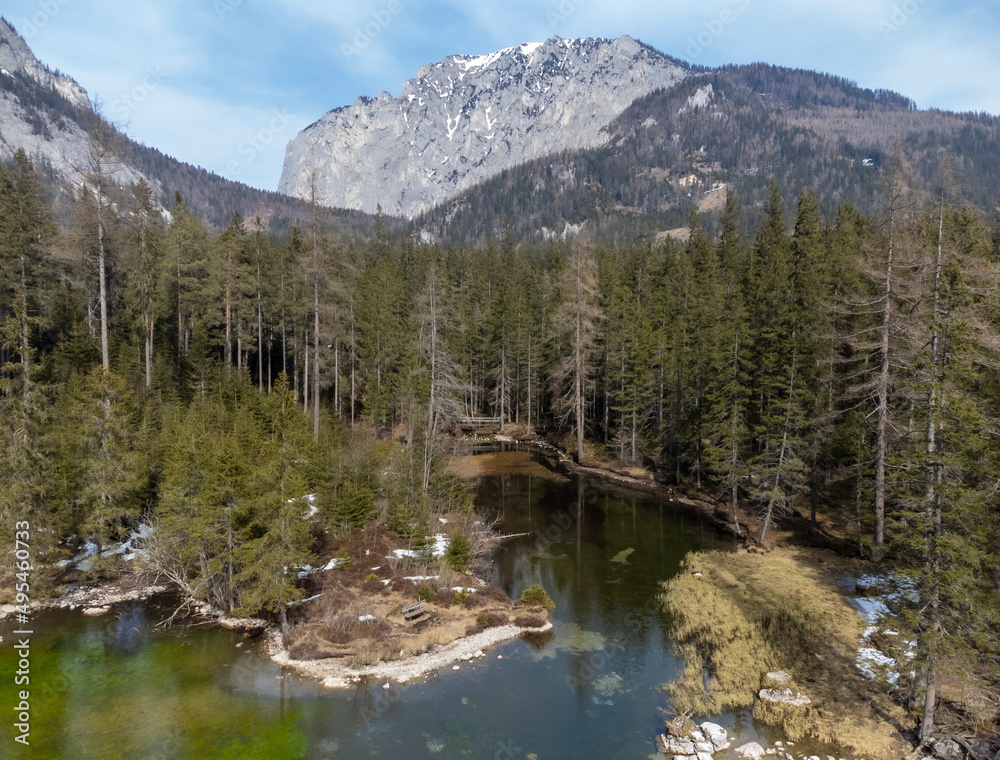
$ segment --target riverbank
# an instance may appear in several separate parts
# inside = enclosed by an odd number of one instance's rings
[[[79,583],[68,586],[59,596],[49,599],[33,601],[27,606],[31,612],[55,609],[80,610],[85,614],[98,615],[108,613],[114,604],[133,601],[143,601],[152,597],[171,591],[171,587],[161,583],[156,579],[149,581],[143,573],[135,571],[129,571],[111,580],[98,583]],[[0,605],[0,620],[12,616],[18,610],[15,604]]]
[[[487,629],[458,639],[449,644],[437,646],[431,651],[394,661],[382,662],[372,666],[355,668],[338,659],[302,660],[290,659],[288,651],[281,646],[281,632],[275,629],[268,632],[264,647],[265,651],[274,662],[284,667],[288,667],[317,680],[326,688],[347,688],[365,679],[393,681],[398,684],[403,684],[450,666],[456,670],[462,667],[455,663],[483,658],[487,649],[507,640],[526,634],[544,633],[552,629],[552,624],[548,622],[543,626],[535,628],[522,627],[510,624]]]

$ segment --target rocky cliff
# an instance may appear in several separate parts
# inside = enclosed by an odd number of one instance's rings
[[[406,81],[398,99],[383,91],[377,98],[360,97],[352,105],[332,110],[289,142],[278,191],[308,199],[314,181],[318,203],[373,212],[379,203],[387,214],[414,216],[449,197],[522,162],[567,149],[595,148],[608,140],[604,128],[638,97],[679,82],[690,73],[684,65],[627,36],[614,39],[565,40],[555,37],[543,43],[524,44],[482,56],[453,55],[438,63],[421,67],[416,78]]]

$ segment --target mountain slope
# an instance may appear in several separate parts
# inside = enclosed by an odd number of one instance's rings
[[[0,160],[8,160],[17,149],[23,149],[60,191],[53,193],[57,214],[64,223],[69,223],[68,214],[59,210],[73,188],[78,187],[89,164],[89,131],[96,116],[86,91],[71,78],[50,70],[40,62],[10,24],[0,18]],[[180,192],[189,207],[215,228],[225,227],[236,209],[247,218],[259,215],[278,231],[311,218],[308,203],[274,192],[257,190],[180,161],[118,134],[116,149],[123,161],[114,176],[119,184],[128,185],[143,176],[154,189],[156,199],[166,210],[173,207],[175,192]],[[335,222],[343,234],[350,237],[370,234],[375,224],[372,216],[355,211],[323,209],[323,218]]]
[[[600,148],[554,154],[513,168],[425,213],[413,223],[431,239],[479,240],[499,233],[509,215],[519,236],[541,239],[570,225],[588,224],[593,233],[615,238],[641,238],[686,225],[691,210],[710,212],[721,207],[725,185],[731,185],[744,205],[752,209],[762,202],[771,179],[777,180],[790,206],[801,187],[819,188],[828,212],[847,201],[870,211],[879,177],[878,168],[897,142],[903,144],[919,179],[933,183],[942,151],[950,153],[965,183],[965,201],[981,210],[990,208],[1000,192],[1000,120],[993,116],[915,110],[909,100],[893,92],[864,90],[846,80],[813,72],[759,65],[723,67],[691,76],[675,86],[639,98],[607,127],[608,141]]]
[[[421,68],[416,78],[406,82],[398,99],[384,92],[376,99],[360,97],[352,106],[335,109],[296,136],[288,145],[279,191],[307,199],[314,178],[318,200],[327,205],[374,211],[379,203],[387,213],[411,216],[520,163],[561,150],[596,147],[608,140],[603,128],[637,98],[681,80],[690,73],[686,66],[626,36],[617,39],[549,40],[544,43],[525,44],[483,56],[457,55]]]

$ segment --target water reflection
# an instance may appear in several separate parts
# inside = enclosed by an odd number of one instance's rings
[[[576,478],[564,482],[519,474],[484,477],[474,491],[478,507],[500,518],[503,534],[525,534],[505,541],[496,558],[496,580],[515,599],[531,584],[542,583],[556,603],[553,632],[503,643],[481,660],[405,685],[371,682],[332,692],[280,668],[261,655],[255,643],[234,632],[203,627],[157,630],[153,625],[168,613],[151,605],[120,605],[109,615],[95,619],[64,611],[40,616],[32,663],[40,694],[33,729],[32,757],[159,758],[482,758],[643,757],[653,752],[652,735],[661,725],[665,698],[658,688],[677,668],[668,637],[668,623],[655,600],[661,581],[676,572],[686,551],[717,545],[719,539],[696,519],[662,505]],[[10,669],[11,648],[0,646],[0,667]]]

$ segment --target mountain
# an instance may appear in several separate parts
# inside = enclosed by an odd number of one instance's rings
[[[873,211],[881,167],[898,143],[904,147],[917,183],[930,193],[938,180],[942,156],[948,154],[962,185],[964,203],[990,214],[1000,193],[1000,119],[992,115],[917,110],[909,99],[891,91],[862,89],[848,80],[815,72],[755,64],[697,72],[675,85],[638,98],[606,127],[607,141],[599,148],[562,152],[517,165],[425,212],[413,222],[426,239],[477,241],[500,234],[509,217],[517,237],[539,240],[587,225],[592,234],[611,239],[654,238],[686,227],[692,210],[717,217],[728,185],[751,212],[762,204],[771,180],[777,181],[790,208],[800,188],[818,189],[828,214],[841,203],[850,202],[866,211]]]
[[[520,163],[561,151],[591,148],[605,144],[609,136],[603,129],[636,99],[680,81],[691,74],[689,67],[625,35],[616,39],[565,40],[555,37],[543,43],[522,44],[483,56],[455,55],[420,69],[416,78],[406,81],[397,99],[384,92],[376,98],[359,97],[353,105],[333,109],[289,142],[278,191],[308,199],[314,181],[317,198],[322,204],[374,212],[379,203],[387,214],[413,216]]]
[[[40,168],[51,187],[57,216],[63,224],[70,221],[69,195],[81,182],[89,162],[89,133],[97,116],[85,89],[70,77],[45,67],[8,22],[0,17],[0,160],[9,160],[17,149],[23,149]],[[224,228],[237,209],[248,219],[258,215],[279,232],[311,218],[308,203],[281,194],[255,189],[177,160],[113,130],[116,153],[122,158],[114,179],[124,187],[144,177],[154,189],[156,199],[164,210],[172,209],[176,192],[180,192],[189,207],[213,227]],[[344,236],[369,236],[375,227],[372,216],[356,211],[323,209],[323,218],[334,223]]]

